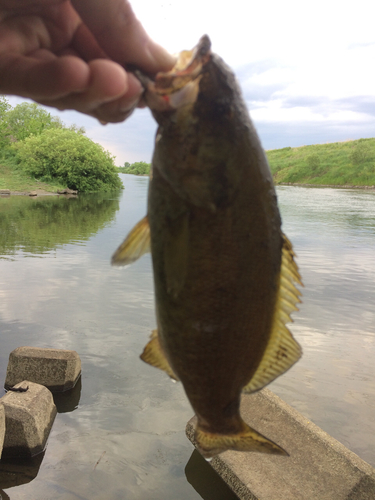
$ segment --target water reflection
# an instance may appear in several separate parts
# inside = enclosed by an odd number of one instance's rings
[[[280,187],[278,193],[285,230],[294,243],[304,283],[301,311],[295,315],[296,322],[291,328],[303,346],[304,356],[292,370],[272,384],[271,389],[322,428],[370,463],[375,465],[375,446],[373,417],[375,404],[375,390],[373,361],[375,353],[375,269],[374,248],[375,226],[375,193],[356,190],[289,188]]]
[[[12,247],[0,262],[0,380],[4,381],[8,355],[16,347],[26,345],[77,350],[82,360],[82,394],[69,402],[56,417],[40,472],[32,482],[10,489],[12,500],[35,498],[110,500],[196,500],[209,493],[214,486],[202,487],[209,465],[194,455],[191,462],[192,446],[185,436],[185,425],[193,414],[180,384],[172,384],[167,376],[140,361],[139,357],[155,324],[151,262],[148,254],[127,269],[110,268],[110,256],[130,229],[145,215],[148,179],[122,175],[125,188],[120,199],[112,196],[98,208],[91,206],[85,210],[100,218],[102,208],[109,207],[102,225],[83,239],[77,234],[73,240],[58,240],[54,247],[43,237],[41,246],[32,233],[17,230],[20,222],[18,215]],[[374,381],[375,329],[375,275],[374,252],[375,195],[366,192],[285,187],[277,189],[283,217],[283,228],[294,244],[305,286],[301,311],[294,315],[293,333],[304,348],[304,357],[290,371],[270,386],[273,391],[363,458],[375,466]],[[70,215],[72,221],[79,217],[81,230],[85,230],[84,215]],[[11,199],[0,199],[0,218],[4,208]],[[28,253],[22,250],[33,245],[36,253]],[[42,247],[53,248],[53,259],[49,250],[41,254]],[[22,202],[31,207],[36,200],[27,199]],[[78,200],[64,200],[73,208]],[[11,220],[7,218],[6,227],[11,228]]]
[[[52,196],[33,198],[25,196],[14,196],[1,200],[0,211],[0,259],[20,251],[30,255],[39,255],[55,249],[64,244],[84,241],[114,220],[115,214],[119,207],[119,199],[122,192],[116,192],[109,198],[108,194],[82,195],[71,198]]]
[[[187,480],[199,494],[203,500],[238,500],[237,496],[227,485],[204,458],[195,450],[194,450],[185,468],[185,472]]]
[[[73,388],[67,391],[58,393],[53,393],[53,397],[58,413],[66,413],[71,412],[77,409],[80,401],[82,385],[82,376],[80,375],[78,380]]]
[[[29,483],[35,479],[38,474],[41,465],[44,458],[45,452],[43,452],[29,459],[22,460],[18,458],[13,460],[9,459],[5,461],[3,458],[0,462],[0,489],[6,489],[11,488]]]

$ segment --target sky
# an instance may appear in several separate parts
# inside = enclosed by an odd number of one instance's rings
[[[172,53],[192,48],[204,33],[211,38],[213,51],[220,55],[232,68],[240,82],[246,103],[265,150],[356,139],[375,136],[375,33],[373,21],[373,3],[369,0],[358,0],[354,3],[335,0],[317,0],[313,2],[264,0],[234,0],[218,2],[203,0],[132,0],[133,9],[152,38]],[[115,163],[120,166],[126,162],[151,161],[156,125],[148,110],[138,110],[124,123],[103,126],[93,119],[72,111],[59,112],[49,109],[68,125],[75,123],[86,128],[87,136],[107,149],[116,157]],[[10,101],[12,105],[25,100],[11,97]]]

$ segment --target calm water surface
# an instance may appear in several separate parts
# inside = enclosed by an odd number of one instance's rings
[[[116,195],[82,197],[78,199],[13,197],[0,199],[0,384],[4,382],[9,352],[20,345],[75,349],[82,359],[82,385],[70,401],[62,399],[45,454],[30,473],[23,469],[15,475],[0,472],[0,493],[4,499],[67,500],[146,500],[231,500],[230,492],[210,473],[210,467],[194,451],[183,431],[192,411],[179,384],[173,384],[166,375],[141,362],[138,357],[155,325],[150,255],[123,270],[109,266],[110,256],[132,226],[145,215],[148,178],[122,175],[126,190]],[[375,193],[367,191],[280,187],[278,193],[284,229],[294,244],[305,286],[301,311],[294,315],[293,333],[304,348],[303,359],[285,375],[269,386],[273,391],[375,467],[375,379],[374,374],[375,326]]]

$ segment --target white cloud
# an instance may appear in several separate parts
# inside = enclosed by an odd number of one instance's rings
[[[349,107],[339,99],[375,98],[374,72],[372,62],[375,58],[375,36],[371,6],[367,0],[358,0],[354,9],[335,0],[318,0],[312,4],[295,0],[252,2],[232,0],[229,5],[191,0],[188,4],[175,0],[162,1],[138,0],[132,4],[136,14],[152,37],[170,51],[175,52],[194,46],[202,34],[207,33],[212,40],[213,48],[237,73],[256,122],[267,124],[267,129],[261,127],[260,135],[267,135],[267,148],[313,143],[320,139],[315,134],[311,135],[310,124],[321,122],[323,136],[338,140],[363,136],[375,136],[375,123],[364,113]],[[88,136],[111,151],[119,165],[127,161],[150,161],[156,124],[145,110],[137,110],[125,123],[100,127],[95,120],[73,112],[56,113],[68,124],[75,123],[86,127]],[[304,98],[319,97],[320,110],[301,100],[298,105],[291,103],[291,98]],[[289,123],[298,123],[298,130],[287,129]],[[243,70],[249,67],[249,75]],[[336,101],[332,107],[330,101]]]

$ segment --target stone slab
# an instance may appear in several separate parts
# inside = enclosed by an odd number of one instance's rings
[[[45,449],[46,443],[56,415],[56,406],[54,405],[52,393],[45,386],[29,381],[23,381],[15,386],[0,399],[5,411],[5,434],[2,458],[21,457],[31,457],[36,455]]]
[[[5,410],[2,404],[0,404],[0,458],[1,458],[3,447],[4,440],[5,434]]]
[[[288,457],[262,454],[227,451],[213,458],[210,463],[241,500],[375,500],[375,469],[279,398],[266,388],[255,394],[243,396],[241,404],[241,415],[248,424],[284,448],[291,455]],[[197,417],[193,417],[187,424],[186,432],[189,439],[194,443],[194,429]]]
[[[72,350],[42,348],[23,346],[16,349],[10,353],[5,383],[6,390],[25,379],[43,385],[53,392],[62,392],[73,388],[80,376],[81,372],[81,361],[77,352]]]

